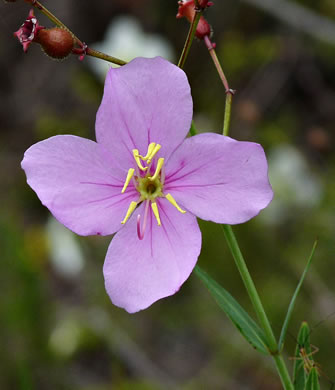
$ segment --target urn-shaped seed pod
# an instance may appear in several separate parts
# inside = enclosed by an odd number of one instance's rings
[[[51,57],[57,59],[62,59],[66,57],[71,53],[74,46],[74,39],[71,33],[64,29],[57,27],[49,29],[44,29],[39,32],[35,40],[35,42],[39,43],[42,47],[46,54]]]

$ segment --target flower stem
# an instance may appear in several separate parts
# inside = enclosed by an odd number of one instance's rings
[[[294,388],[283,358],[278,349],[276,340],[270,324],[255,286],[241,252],[236,238],[230,225],[221,225],[227,242],[243,281],[260,323],[265,333],[267,339],[270,352],[273,358],[279,375],[285,390],[294,390]],[[223,135],[228,136],[230,125],[232,98],[235,92],[235,91],[230,88],[227,80],[215,51],[215,48],[207,35],[204,40],[222,82],[225,88],[226,93],[225,110],[223,129]]]
[[[223,130],[223,135],[228,136],[229,132],[231,113],[232,97],[236,92],[230,88],[226,77],[224,73],[221,65],[216,54],[215,46],[210,40],[209,36],[205,36],[204,41],[218,73],[221,80],[224,86],[226,94],[225,108],[225,112]]]
[[[193,41],[198,23],[202,14],[202,10],[198,8],[197,0],[195,3],[195,14],[189,30],[188,35],[186,40],[178,63],[178,67],[183,68],[185,64],[189,51]]]
[[[275,364],[285,390],[294,390],[294,388],[282,356],[278,350],[277,343],[270,324],[255,286],[248,269],[231,226],[229,225],[221,225],[227,242],[243,281],[260,323],[263,329],[267,339],[270,352],[275,362]]]
[[[125,61],[112,56],[110,56],[106,54],[96,50],[89,48],[86,49],[86,54],[103,60],[116,64],[121,66],[127,64],[127,62]]]
[[[125,65],[127,62],[92,49],[87,47],[87,45],[83,42],[63,23],[50,11],[42,4],[36,0],[25,0],[28,2],[51,20],[55,25],[64,29],[70,32],[80,49],[75,49],[72,51],[76,54],[88,55],[119,65]],[[82,50],[82,52],[79,51]]]
[[[224,136],[228,136],[229,134],[230,124],[231,112],[232,98],[233,94],[231,93],[226,93],[225,110],[224,120],[223,129],[223,134]]]

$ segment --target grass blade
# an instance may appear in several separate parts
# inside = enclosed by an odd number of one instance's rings
[[[305,268],[293,295],[290,303],[288,309],[283,325],[280,336],[278,344],[278,350],[280,351],[282,350],[286,335],[288,327],[289,322],[291,318],[295,303],[300,290],[307,273],[311,264],[314,254],[315,250],[317,246],[317,241],[315,241],[310,255]]]

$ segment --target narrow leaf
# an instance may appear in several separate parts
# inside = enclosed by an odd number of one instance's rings
[[[257,350],[265,354],[269,355],[269,352],[265,336],[263,331],[249,315],[229,293],[198,266],[196,266],[195,271],[197,275],[203,282],[206,286],[220,307],[230,319],[245,339]]]
[[[306,385],[307,374],[309,366],[309,362],[313,362],[311,354],[310,340],[309,336],[310,334],[310,330],[307,322],[303,322],[300,328],[298,335],[297,343],[295,351],[293,370],[293,376],[294,386],[295,390],[304,390]]]
[[[306,383],[305,390],[320,390],[319,379],[318,373],[316,368],[314,367],[313,367],[310,372]]]
[[[305,268],[299,282],[293,295],[290,303],[288,309],[283,325],[280,336],[278,346],[278,350],[281,351],[284,343],[288,327],[289,322],[291,318],[295,303],[299,292],[304,280],[309,268],[314,255],[315,250],[317,245],[317,241],[315,241],[310,255]]]

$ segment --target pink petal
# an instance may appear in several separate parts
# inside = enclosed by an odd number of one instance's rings
[[[162,226],[158,226],[156,220],[150,211],[149,215],[148,224],[143,240],[138,239],[136,231],[136,220],[138,212],[143,214],[143,204],[134,214],[122,230],[118,232],[110,244],[106,257],[104,267],[105,287],[113,303],[118,306],[123,308],[132,313],[146,308],[159,299],[175,294],[189,276],[195,265],[200,252],[201,244],[201,234],[195,217],[191,213],[181,214],[163,198],[158,200]]]
[[[27,176],[27,182],[37,194],[41,201],[61,223],[78,234],[83,235],[99,234],[103,235],[112,234],[122,226],[120,222],[124,217],[131,201],[138,199],[138,194],[132,185],[125,194],[120,194],[127,173],[119,169],[105,150],[98,143],[79,137],[66,135],[64,136],[56,136],[35,144],[26,151],[22,164]]]
[[[128,168],[133,165],[132,150],[137,148],[142,155],[146,154],[149,143],[153,142],[161,144],[162,148],[160,152],[160,157],[168,157],[184,139],[190,127],[192,116],[192,99],[190,93],[190,87],[185,74],[182,70],[160,57],[151,59],[137,58],[128,64],[117,69],[111,68],[106,79],[103,99],[97,114],[96,125],[96,137],[98,142],[103,144]]]
[[[204,220],[210,220],[218,223],[233,224],[242,223],[257,215],[260,211],[268,205],[272,199],[273,193],[268,178],[268,168],[266,159],[263,149],[259,144],[248,142],[240,142],[227,137],[216,134],[203,134],[189,138],[176,150],[167,163],[166,168],[166,181],[164,193],[170,192],[182,206]]]

